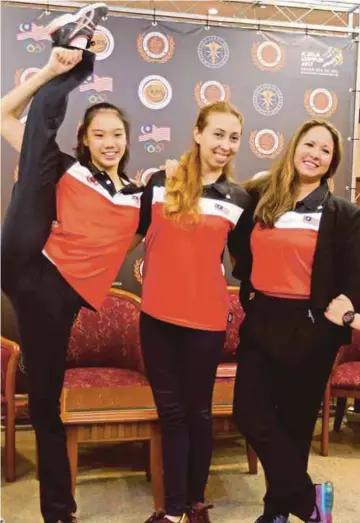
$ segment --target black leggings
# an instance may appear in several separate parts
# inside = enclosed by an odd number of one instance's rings
[[[18,181],[15,185],[3,228],[2,245],[2,288],[9,297],[16,312],[28,383],[30,417],[36,433],[39,468],[41,510],[46,523],[55,523],[59,520],[68,521],[69,515],[77,509],[71,491],[71,483],[64,428],[60,418],[59,400],[63,383],[66,361],[66,353],[72,324],[83,302],[79,296],[67,283],[53,264],[43,256],[42,250],[48,238],[52,222],[56,217],[56,182],[74,159],[60,152],[56,142],[56,133],[65,116],[68,94],[80,84],[86,76],[92,72],[94,59],[92,53],[84,52],[83,60],[71,71],[54,79],[42,87],[35,95],[28,115],[20,158]]]
[[[339,329],[324,317],[323,311],[309,313],[309,304],[307,300],[278,299],[258,294],[250,304],[240,331],[240,345],[238,349],[238,367],[236,379],[234,401],[234,416],[238,428],[255,450],[263,466],[267,480],[268,488],[265,498],[265,513],[272,517],[276,514],[292,514],[307,522],[315,505],[315,488],[307,472],[308,459],[313,432],[320,405],[339,344]]]
[[[217,367],[220,361],[225,339],[225,331],[206,331],[188,328],[161,321],[141,312],[140,323],[140,332],[143,355],[148,378],[151,385],[161,424],[163,453],[165,493],[165,508],[167,515],[180,516],[186,509],[187,505],[204,501],[204,493],[208,477],[212,452],[212,422],[211,417],[212,397]]]

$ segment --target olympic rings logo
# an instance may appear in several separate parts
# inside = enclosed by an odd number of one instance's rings
[[[32,44],[31,43],[25,44],[25,48],[27,52],[32,53],[40,53],[44,51],[45,49],[45,44],[42,42],[38,42],[40,43]]]
[[[105,102],[107,99],[106,95],[97,93],[98,94],[93,94],[89,96],[88,100],[91,104],[102,103],[100,102]]]
[[[144,145],[144,149],[148,152],[152,154],[153,153],[159,153],[163,151],[164,151],[164,144],[156,144],[156,145],[149,143],[151,142],[146,142]]]

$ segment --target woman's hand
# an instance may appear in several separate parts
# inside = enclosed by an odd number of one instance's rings
[[[354,310],[353,304],[346,296],[341,294],[337,298],[333,299],[327,308],[325,312],[325,317],[337,325],[342,326],[343,324],[343,316],[346,312]]]
[[[72,69],[81,61],[82,57],[83,51],[79,49],[67,49],[59,47],[55,47],[52,51],[48,62],[44,68],[44,71],[51,77],[55,77],[65,73]]]
[[[175,175],[179,165],[179,161],[174,159],[167,159],[165,163],[165,166],[162,166],[166,173],[166,177],[167,179],[171,178]]]

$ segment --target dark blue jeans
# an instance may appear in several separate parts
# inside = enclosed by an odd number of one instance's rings
[[[67,349],[71,327],[83,301],[67,283],[53,264],[43,256],[42,251],[50,232],[52,222],[56,217],[56,184],[66,169],[75,160],[60,151],[56,141],[57,131],[65,116],[68,94],[80,84],[93,70],[94,55],[85,51],[83,59],[74,69],[63,75],[57,77],[39,89],[32,102],[26,124],[19,165],[19,179],[15,185],[3,227],[1,252],[2,258],[2,288],[12,302],[17,318],[28,383],[30,417],[36,433],[38,453],[41,509],[45,523],[55,523],[59,520],[68,521],[69,515],[77,509],[71,491],[71,483],[64,428],[60,418],[59,402],[65,371]]]
[[[265,513],[271,516],[291,513],[307,522],[315,505],[315,488],[307,472],[309,452],[313,433],[319,409],[329,375],[339,346],[338,337],[338,328],[326,319],[323,311],[313,312],[309,318],[309,302],[305,300],[282,299],[270,297],[257,293],[255,298],[250,301],[245,319],[240,329],[240,344],[238,348],[238,365],[234,397],[234,416],[237,427],[253,447],[260,459],[267,479],[267,492],[265,498]]]
[[[212,421],[211,417],[212,397],[217,367],[220,361],[225,339],[225,331],[206,331],[188,328],[161,321],[141,312],[140,323],[140,332],[143,355],[148,378],[151,385],[161,424],[165,491],[165,508],[167,515],[180,516],[191,503],[204,502],[204,493],[208,477],[212,452]]]

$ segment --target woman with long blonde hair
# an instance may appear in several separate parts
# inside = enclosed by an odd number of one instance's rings
[[[333,487],[331,482],[314,485],[307,473],[310,445],[317,416],[326,385],[338,348],[350,340],[349,315],[344,315],[341,327],[332,323],[324,315],[330,301],[340,294],[348,295],[357,311],[360,306],[360,210],[351,203],[332,194],[329,187],[342,157],[341,135],[332,124],[324,120],[308,120],[296,131],[283,155],[266,176],[247,181],[244,185],[251,197],[253,213],[247,213],[248,235],[233,235],[231,249],[236,262],[234,273],[241,281],[241,300],[247,316],[241,327],[234,401],[234,414],[237,426],[257,452],[263,466],[267,481],[264,512],[255,522],[260,523],[286,523],[290,512],[306,522],[332,523]]]
[[[222,271],[222,255],[228,240],[235,228],[241,229],[243,211],[248,205],[248,194],[231,180],[231,163],[239,148],[243,122],[242,115],[227,102],[218,102],[201,109],[194,128],[192,149],[182,156],[174,176],[167,179],[163,170],[153,175],[142,196],[140,223],[138,231],[139,239],[145,238],[145,257],[140,326],[141,340],[145,365],[159,415],[162,431],[165,495],[164,511],[153,514],[148,521],[161,523],[180,522],[209,523],[208,505],[203,500],[210,466],[212,447],[211,403],[216,370],[222,354],[229,309],[229,302],[225,278]]]

